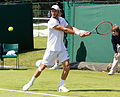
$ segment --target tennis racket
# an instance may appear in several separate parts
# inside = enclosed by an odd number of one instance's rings
[[[89,33],[94,34],[105,35],[109,34],[112,30],[113,28],[113,24],[111,22],[107,21],[104,21],[100,23],[94,28],[96,29],[94,29]]]

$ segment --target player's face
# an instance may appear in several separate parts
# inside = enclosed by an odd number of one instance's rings
[[[113,33],[114,36],[118,36],[119,34],[120,33],[114,30]]]
[[[57,18],[59,14],[59,11],[54,9],[52,9],[51,12],[53,18]]]
[[[62,13],[59,9],[59,17],[61,17]]]

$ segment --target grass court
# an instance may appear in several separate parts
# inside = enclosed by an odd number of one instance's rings
[[[113,76],[109,76],[106,72],[85,71],[79,70],[71,70],[65,84],[65,86],[71,91],[67,93],[61,93],[56,91],[60,81],[60,77],[62,72],[62,69],[58,70],[49,70],[49,68],[47,68],[35,82],[33,86],[29,89],[29,92],[42,93],[55,95],[59,95],[58,97],[64,96],[73,97],[120,97],[120,74],[117,74]],[[0,88],[5,89],[22,91],[22,89],[23,85],[29,81],[33,75],[36,68],[34,67],[32,68],[22,68],[19,70],[7,69],[9,70],[0,70]],[[56,97],[54,96],[45,95],[39,94],[33,94],[29,93],[21,92],[10,91],[0,90],[0,96],[3,97],[42,97]]]

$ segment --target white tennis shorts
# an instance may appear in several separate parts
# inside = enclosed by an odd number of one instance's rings
[[[42,64],[46,65],[47,66],[54,65],[56,58],[58,58],[59,62],[63,62],[69,59],[68,52],[66,50],[62,51],[52,51],[46,50],[43,58]]]

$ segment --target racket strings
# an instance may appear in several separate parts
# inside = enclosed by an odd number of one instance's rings
[[[97,27],[97,32],[101,34],[103,34],[111,32],[112,28],[112,25],[110,23],[106,22],[102,23]]]

